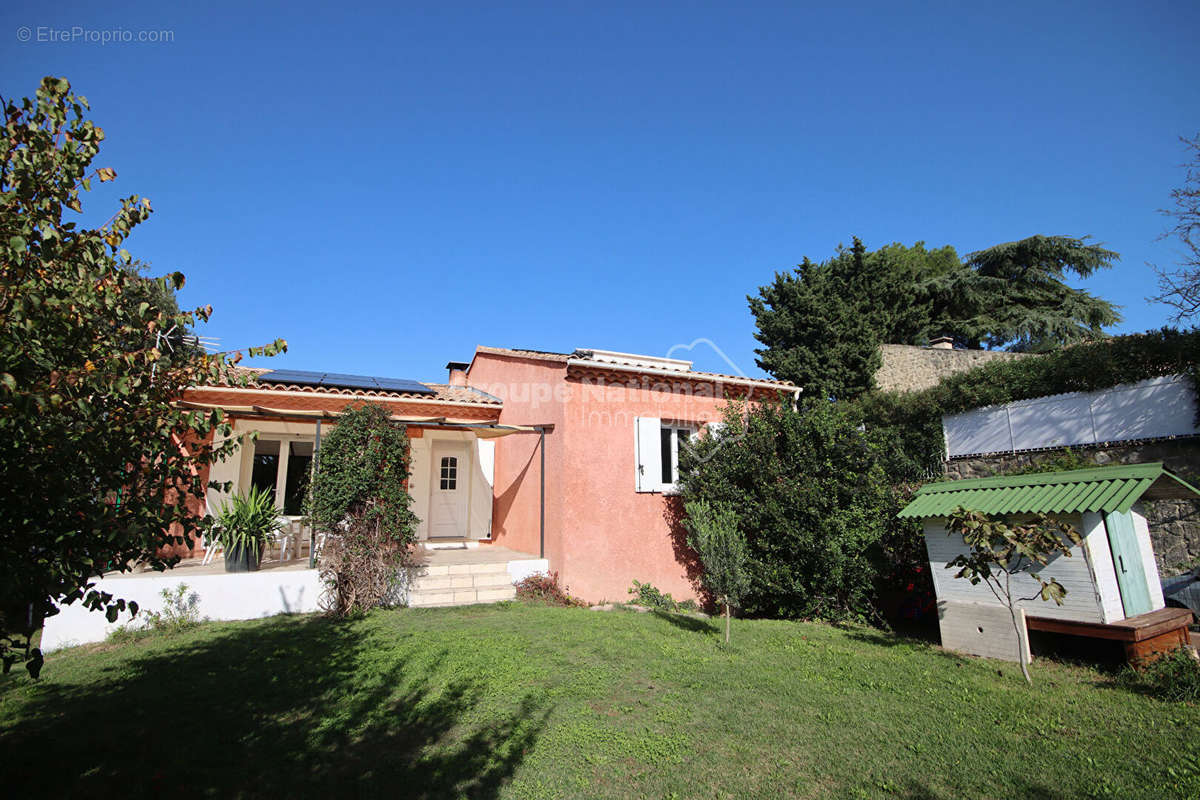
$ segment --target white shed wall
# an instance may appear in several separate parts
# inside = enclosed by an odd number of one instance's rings
[[[1057,557],[1039,571],[1045,579],[1055,578],[1067,591],[1063,606],[1037,599],[1020,604],[1028,615],[1099,623],[1105,621],[1099,592],[1083,548],[1075,544],[1071,549],[1072,557]],[[925,524],[924,533],[933,579],[938,600],[956,603],[974,603],[1003,606],[984,583],[973,585],[964,578],[955,578],[958,569],[947,569],[947,564],[959,555],[970,552],[961,536],[948,536],[943,520],[928,520]],[[1013,577],[1013,593],[1021,598],[1038,593],[1039,584],[1026,574]],[[1078,515],[1062,519],[1081,530],[1082,524]]]
[[[1088,561],[1097,587],[1104,623],[1111,623],[1125,618],[1122,602],[1110,545],[1101,513],[1087,512],[1082,515],[1083,550],[1088,556]]]

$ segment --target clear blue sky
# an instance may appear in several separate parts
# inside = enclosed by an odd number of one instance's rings
[[[1038,233],[1093,236],[1124,256],[1115,269],[1082,285],[1125,306],[1123,332],[1162,326],[1168,310],[1143,300],[1154,288],[1148,261],[1172,264],[1177,248],[1155,240],[1167,221],[1155,212],[1182,181],[1180,136],[1200,131],[1200,3],[1007,3],[985,10],[885,2],[831,10],[832,3],[731,4],[497,3],[362,4],[270,3],[35,3],[19,0],[0,9],[0,88],[6,96],[29,95],[43,74],[67,76],[109,136],[97,164],[116,167],[120,179],[84,201],[87,218],[106,218],[120,194],[150,196],[157,211],[127,246],[159,271],[186,273],[185,304],[213,303],[217,312],[205,331],[231,348],[286,337],[292,349],[274,365],[441,380],[445,361],[470,358],[476,343],[558,350],[587,347],[659,354],[703,336],[714,342],[753,375],[754,326],[744,296],[806,256],[822,260],[857,233],[872,248],[892,241],[952,244],[962,253]],[[44,28],[174,32],[170,44],[49,42]],[[697,368],[728,369],[714,353],[696,352]]]

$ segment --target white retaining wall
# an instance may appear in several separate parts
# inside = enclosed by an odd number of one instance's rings
[[[527,577],[537,574],[549,574],[549,564],[547,559],[524,559],[522,560],[512,560],[508,562],[507,571],[511,581],[515,584]]]
[[[266,570],[250,573],[232,573],[191,576],[164,574],[160,576],[114,577],[97,580],[95,588],[112,593],[114,597],[137,602],[143,611],[131,620],[128,613],[123,613],[115,624],[108,623],[103,613],[86,610],[81,603],[63,606],[60,613],[46,620],[41,649],[46,652],[66,646],[103,641],[112,630],[123,625],[139,625],[145,610],[160,611],[164,604],[161,594],[163,589],[173,590],[180,584],[186,584],[190,593],[195,592],[199,599],[198,612],[201,619],[224,620],[246,620],[286,613],[304,613],[318,611],[318,600],[322,589],[316,569],[298,570]]]

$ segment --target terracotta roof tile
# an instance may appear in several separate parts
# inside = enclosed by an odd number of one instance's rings
[[[480,345],[476,347],[476,352],[495,354],[564,362],[571,358],[570,354],[529,349],[492,347]]]
[[[275,390],[329,396],[359,396],[402,399],[418,401],[425,400],[434,400],[442,402],[478,404],[501,406],[503,402],[498,398],[470,387],[454,386],[447,384],[421,383],[435,394],[350,388],[343,388],[282,383],[270,381],[262,381],[258,376],[273,371],[269,369],[238,367],[238,371],[250,377],[254,385]]]
[[[605,361],[595,360],[572,353],[563,353],[528,349],[479,346],[475,349],[478,352],[563,362],[572,361],[587,361],[590,368],[619,371],[630,371],[627,367]],[[676,374],[681,378],[717,381],[737,381],[767,387],[777,387],[788,390],[794,390],[798,387],[790,381],[742,376],[727,374],[692,370],[676,372],[664,369],[660,374],[671,376]]]

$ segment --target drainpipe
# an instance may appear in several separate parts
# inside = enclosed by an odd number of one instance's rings
[[[309,480],[314,480],[319,466],[319,454],[321,438],[321,419],[319,416],[316,421],[314,449],[312,468],[312,473]],[[309,569],[316,568],[315,537],[315,530],[310,520],[310,550]]]
[[[545,428],[539,428],[539,434],[540,468],[539,472],[540,484],[540,547],[539,558],[545,559]]]

